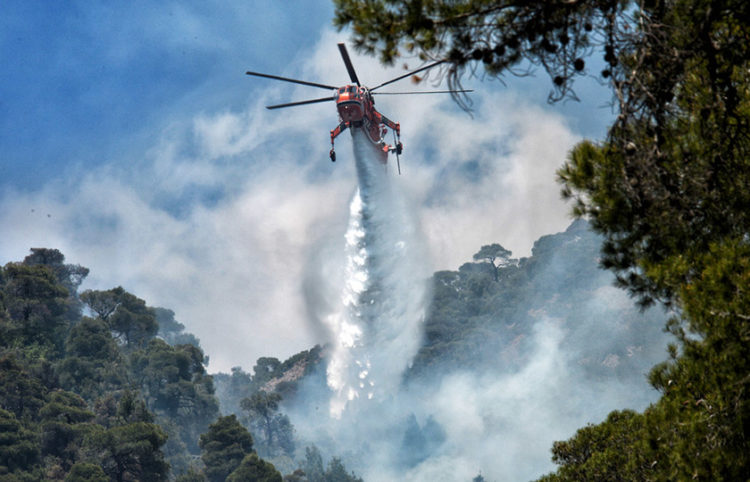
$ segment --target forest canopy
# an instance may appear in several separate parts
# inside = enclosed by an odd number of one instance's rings
[[[196,337],[186,332],[171,310],[148,307],[145,301],[119,287],[104,291],[77,291],[89,269],[66,263],[63,254],[54,249],[36,248],[21,262],[11,262],[0,268],[0,479],[21,481],[52,480],[167,480],[182,474],[203,475],[193,461],[202,454],[202,434],[210,433],[211,423],[220,415],[212,376],[205,371],[207,360]],[[244,470],[262,470],[264,474],[280,476],[273,467],[256,456]],[[255,455],[251,441],[244,455]]]

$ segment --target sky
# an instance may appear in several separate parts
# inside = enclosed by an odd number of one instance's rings
[[[22,260],[33,246],[60,249],[68,262],[91,268],[82,289],[124,288],[152,305],[172,309],[188,330],[200,338],[212,373],[240,366],[249,371],[260,356],[286,357],[325,341],[323,332],[311,320],[303,289],[315,257],[343,247],[349,204],[356,187],[351,138],[346,132],[336,140],[337,163],[328,161],[329,132],[338,122],[333,102],[269,112],[265,105],[325,96],[322,90],[243,75],[247,69],[339,86],[349,79],[335,43],[349,41],[350,33],[332,28],[333,7],[330,1],[53,2],[45,3],[8,0],[0,5],[0,264]],[[564,230],[570,223],[570,207],[561,200],[554,175],[570,148],[583,138],[601,139],[612,116],[607,91],[594,80],[582,80],[575,86],[580,102],[546,103],[551,81],[540,71],[533,77],[500,81],[477,75],[464,77],[464,88],[474,89],[470,116],[445,96],[378,96],[377,109],[402,125],[402,176],[390,168],[391,181],[404,193],[428,245],[428,271],[458,268],[485,244],[498,242],[519,256],[528,256],[537,237]],[[422,65],[409,58],[387,67],[348,48],[362,83],[375,85]],[[444,88],[437,71],[418,87],[405,80],[388,87],[400,91]]]

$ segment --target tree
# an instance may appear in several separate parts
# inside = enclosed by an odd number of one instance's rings
[[[287,416],[283,414],[278,413],[281,396],[275,392],[269,393],[261,390],[242,400],[241,405],[242,409],[248,412],[250,427],[258,433],[264,433],[264,438],[262,446],[264,456],[273,455],[280,451],[287,454],[292,454],[294,450],[293,428]]]
[[[91,448],[97,448],[104,472],[118,482],[129,480],[156,481],[167,480],[169,466],[165,461],[160,448],[166,442],[167,436],[157,425],[146,422],[135,422],[114,427],[100,432],[91,437]]]
[[[594,227],[606,236],[602,263],[620,274],[622,282],[647,302],[651,296],[667,301],[674,290],[654,277],[641,275],[648,266],[685,250],[688,243],[703,250],[720,236],[745,234],[749,213],[740,207],[750,203],[750,195],[742,187],[748,184],[747,90],[750,43],[746,41],[750,5],[740,0],[696,0],[635,2],[612,0],[556,2],[538,1],[517,3],[504,0],[423,1],[419,2],[336,0],[336,23],[340,27],[353,26],[355,44],[370,52],[379,52],[384,60],[394,60],[401,46],[425,57],[445,59],[454,77],[474,62],[482,62],[489,74],[503,74],[524,59],[543,66],[552,76],[557,89],[567,90],[585,56],[602,51],[607,67],[602,73],[612,90],[618,116],[600,153],[589,142],[580,145],[560,173],[567,195],[575,198],[577,214],[590,216]]]
[[[48,389],[38,378],[22,367],[13,355],[0,355],[0,407],[13,413],[16,418],[23,420],[38,420],[40,408],[45,404]]]
[[[134,352],[131,357],[132,367],[149,408],[156,414],[167,418],[175,424],[180,437],[191,453],[197,454],[200,450],[197,444],[198,436],[207,429],[210,422],[215,419],[219,411],[218,402],[214,396],[214,388],[211,376],[207,374],[203,365],[204,357],[201,349],[191,345],[171,346],[161,339],[152,339],[144,349]]]
[[[167,440],[167,435],[159,426],[153,423],[154,418],[135,392],[125,391],[116,402],[111,394],[96,405],[98,427],[96,431],[87,438],[84,448],[91,458],[99,462],[107,475],[118,482],[128,480],[158,481],[168,479],[169,465],[164,459],[162,448]]]
[[[11,473],[31,469],[36,462],[39,456],[38,444],[35,435],[21,424],[13,413],[0,408],[0,448],[0,474],[9,472]]]
[[[348,473],[340,458],[334,456],[329,462],[325,475],[326,482],[364,482],[361,478],[357,477],[354,473]]]
[[[282,482],[282,477],[272,464],[263,460],[255,453],[251,453],[244,458],[241,463],[226,479],[227,482]]]
[[[56,365],[56,371],[61,385],[65,388],[73,391],[88,399],[92,400],[108,391],[120,388],[126,384],[127,376],[123,369],[126,365],[126,361],[120,352],[105,322],[100,319],[85,317],[72,328],[65,343],[65,357]]]
[[[638,447],[638,441],[645,438],[644,427],[644,416],[633,411],[627,410],[611,412],[604,423],[591,425],[578,430],[573,438],[568,441],[554,443],[552,450],[554,462],[562,466],[556,474],[549,475],[541,480],[547,481],[570,480],[586,481],[605,480],[649,480],[656,476],[651,464],[654,460],[654,454],[649,452],[647,447]],[[617,472],[613,473],[612,467],[617,467]]]
[[[119,295],[125,291],[120,288],[116,288],[111,290],[103,291],[86,290],[81,294],[81,298],[88,306],[92,310],[98,315],[98,318],[106,322],[120,304]]]
[[[391,64],[403,53],[414,55],[422,62],[433,60],[446,62],[449,85],[456,87],[467,70],[473,73],[479,64],[492,76],[528,73],[530,65],[542,66],[553,81],[554,91],[549,95],[552,100],[576,96],[571,89],[573,79],[586,71],[585,58],[594,51],[603,51],[606,62],[611,66],[617,65],[617,55],[625,42],[633,42],[633,20],[626,17],[634,2],[623,0],[566,1],[554,2],[542,0],[515,2],[508,0],[424,0],[419,2],[379,0],[334,0],[335,10],[334,25],[340,29],[351,27],[355,47],[372,54],[377,53],[384,63]],[[608,68],[604,78],[613,78]]]
[[[75,294],[77,289],[89,273],[89,269],[78,265],[68,264],[64,264],[65,257],[58,249],[38,248],[31,248],[31,254],[24,258],[23,264],[29,266],[41,265],[49,267],[54,273],[61,284],[66,287],[71,295]]]
[[[253,388],[252,379],[249,373],[245,372],[238,366],[231,368],[231,374],[218,373],[213,375],[216,388],[217,397],[222,401],[222,411],[228,414],[235,414],[240,416],[242,412],[240,404],[243,399],[249,397],[252,393]]]
[[[305,460],[301,468],[304,472],[309,482],[324,482],[325,473],[324,471],[322,455],[317,447],[314,445],[305,448]]]
[[[85,437],[94,432],[93,420],[95,416],[88,408],[86,402],[79,396],[73,393],[58,390],[51,393],[48,401],[40,410],[40,431],[41,435],[40,446],[42,456],[51,456],[57,458],[62,469],[67,471],[76,463]]]
[[[237,420],[235,415],[220,417],[210,426],[208,432],[200,436],[199,445],[203,452],[202,459],[205,465],[205,474],[210,482],[223,482],[241,463],[246,455],[253,453],[253,439],[250,433]]]
[[[301,468],[307,478],[308,482],[362,482],[362,479],[358,477],[353,473],[348,473],[340,458],[334,456],[330,461],[324,471],[322,457],[318,448],[314,445],[310,447],[306,447],[306,456]]]
[[[192,466],[188,471],[178,476],[175,480],[177,482],[205,482],[206,479],[202,472],[197,471]]]
[[[494,244],[482,246],[480,250],[472,256],[475,261],[484,261],[492,267],[493,278],[496,283],[498,280],[498,272],[500,268],[509,264],[512,252],[502,247],[500,244],[494,243]]]
[[[256,364],[253,368],[253,381],[257,388],[261,389],[266,382],[276,377],[279,373],[282,363],[277,358],[269,357],[262,357],[257,360]]]
[[[583,143],[575,148],[559,173],[566,194],[574,199],[576,214],[590,217],[593,227],[604,235],[603,265],[617,273],[619,282],[645,305],[661,300],[677,313],[667,327],[679,343],[671,348],[672,360],[653,369],[649,381],[662,392],[662,399],[646,412],[647,440],[657,448],[659,477],[667,479],[708,478],[731,480],[750,477],[750,447],[745,437],[750,409],[747,386],[750,367],[746,351],[750,330],[748,287],[750,283],[749,214],[745,207],[750,200],[746,187],[750,181],[750,93],[747,70],[750,65],[748,6],[745,2],[686,1],[658,5],[645,20],[643,44],[623,59],[623,69],[632,69],[634,84],[621,87],[620,117],[603,144]]]
[[[107,482],[110,480],[99,465],[87,462],[81,462],[74,464],[64,481],[66,482]]]
[[[176,320],[174,311],[164,308],[157,307],[153,309],[159,327],[157,335],[163,339],[169,344],[175,346],[185,344],[190,344],[200,349],[200,340],[192,334],[185,332],[185,326]]]
[[[10,263],[4,267],[2,279],[3,304],[8,313],[8,324],[3,328],[8,338],[1,341],[4,346],[17,346],[38,345],[51,359],[59,355],[68,325],[68,316],[71,302],[66,288],[59,283],[55,275],[49,267],[40,265],[29,266],[18,263]]]
[[[117,336],[126,348],[132,349],[144,346],[158,331],[158,324],[153,309],[146,306],[145,301],[127,292],[121,286],[107,291],[97,291],[87,290],[81,294],[81,298],[90,308],[96,312],[99,318],[106,322],[109,327]]]
[[[503,0],[481,0],[408,2],[337,0],[335,24],[353,27],[355,44],[368,51],[379,52],[384,60],[394,60],[400,47],[418,52],[422,57],[446,59],[452,76],[457,76],[473,62],[482,62],[489,74],[503,74],[524,59],[543,66],[552,76],[557,89],[567,90],[574,75],[583,72],[583,57],[593,52],[603,52],[607,68],[601,73],[608,81],[619,114],[602,151],[598,155],[590,144],[578,147],[560,173],[566,195],[574,197],[578,214],[591,216],[594,227],[606,235],[603,264],[619,273],[623,283],[649,303],[651,297],[668,300],[674,290],[652,276],[641,276],[648,266],[685,251],[688,243],[703,250],[720,236],[745,234],[749,213],[739,207],[749,203],[748,176],[747,75],[750,46],[746,39],[750,6],[742,0],[696,0],[635,2],[614,0],[557,2],[538,1],[517,3]]]

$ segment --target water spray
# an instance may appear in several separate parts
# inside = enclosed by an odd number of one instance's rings
[[[330,407],[331,416],[338,418],[346,410],[370,400],[383,400],[397,391],[403,373],[418,350],[421,339],[421,327],[425,316],[427,268],[424,246],[402,196],[384,169],[383,156],[387,155],[357,128],[352,131],[358,186],[350,204],[350,217],[345,239],[345,281],[340,293],[338,309],[327,317],[326,321],[334,335],[332,351],[327,371],[328,386],[335,392]]]

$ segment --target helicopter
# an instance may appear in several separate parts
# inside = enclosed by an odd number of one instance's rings
[[[359,128],[365,133],[367,138],[385,154],[380,162],[387,163],[387,153],[395,153],[399,172],[401,172],[399,155],[404,151],[400,138],[400,124],[393,121],[375,109],[374,95],[434,94],[443,93],[467,93],[473,90],[451,90],[404,92],[373,92],[382,87],[437,66],[446,61],[440,60],[382,83],[372,88],[362,86],[355,71],[344,42],[337,45],[352,83],[339,87],[262,73],[247,71],[247,75],[294,83],[333,91],[332,96],[267,106],[266,109],[275,109],[305,105],[330,101],[335,101],[338,113],[339,124],[330,131],[331,148],[329,154],[331,161],[335,162],[336,156],[333,142],[344,130]],[[394,145],[389,145],[384,141],[389,129],[394,133]]]

